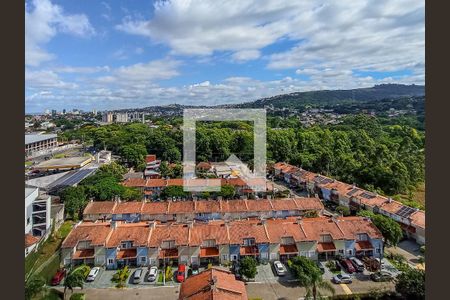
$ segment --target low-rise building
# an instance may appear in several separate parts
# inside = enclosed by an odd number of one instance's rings
[[[33,154],[39,151],[55,149],[58,145],[57,138],[57,134],[26,134],[25,137],[25,155],[28,156]]]
[[[334,258],[339,255],[347,257],[364,256],[383,257],[383,237],[370,219],[359,217],[322,218],[285,219],[217,221],[176,223],[144,222],[129,223],[117,221],[83,222],[74,227],[62,244],[62,261],[64,265],[87,264],[105,266],[109,269],[119,268],[125,265],[138,266],[177,264],[181,263],[190,265],[223,264],[240,259],[245,256],[252,256],[259,261],[278,260],[284,261],[294,256],[305,256],[315,260],[325,260]]]

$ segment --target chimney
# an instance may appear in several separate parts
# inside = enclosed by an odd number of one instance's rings
[[[271,195],[267,195],[267,199],[270,200],[271,200]]]
[[[111,221],[111,225],[112,229],[116,229],[117,227],[117,221]]]
[[[156,226],[156,222],[154,221],[149,223],[149,228],[150,228],[154,229]]]

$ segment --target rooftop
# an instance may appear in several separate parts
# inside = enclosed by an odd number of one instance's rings
[[[31,144],[37,142],[44,141],[50,139],[57,138],[57,135],[55,134],[25,134],[25,145]]]

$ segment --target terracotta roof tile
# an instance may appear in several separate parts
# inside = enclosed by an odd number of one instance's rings
[[[117,227],[113,231],[106,244],[106,247],[110,248],[119,246],[121,242],[126,241],[132,241],[134,246],[146,246],[147,244],[150,232],[150,228],[148,224],[143,222],[135,223],[122,223],[118,222]]]
[[[84,215],[93,214],[111,214],[116,206],[117,202],[113,201],[93,201],[88,203],[83,212]]]
[[[168,202],[147,202],[146,204],[145,202],[142,208],[142,213],[145,214],[167,214]]]
[[[142,205],[143,207],[144,202],[138,201],[130,201],[128,202],[123,202],[117,203],[117,204],[114,210],[114,214],[126,214],[137,213],[141,213]]]
[[[227,230],[226,225],[222,222],[215,222],[217,223],[203,224],[194,224],[190,231],[190,245],[200,245],[205,240],[214,239],[217,245],[224,244],[228,244],[229,242],[227,234]]]
[[[175,178],[173,179],[168,179],[167,182],[167,186],[183,186],[183,179],[181,178]]]
[[[62,248],[68,248],[75,247],[79,241],[91,241],[91,245],[104,245],[106,240],[108,236],[111,231],[110,223],[98,223],[84,222],[72,229],[72,230],[63,242],[62,244]]]
[[[30,234],[25,234],[25,248],[29,247],[37,243],[40,239],[39,237],[36,237]]]
[[[229,223],[229,227],[230,243],[233,244],[242,244],[244,238],[255,238],[256,243],[269,243],[269,238],[267,237],[265,229],[261,222],[257,221],[254,222],[250,221],[235,221]]]
[[[188,225],[184,224],[170,224],[168,225],[156,225],[151,234],[149,242],[149,247],[159,247],[163,241],[167,241],[174,240],[176,245],[187,245],[189,240],[189,230]]]
[[[425,229],[425,212],[420,210],[411,214],[410,217],[412,225]]]
[[[169,206],[169,214],[188,213],[194,213],[194,202],[192,201],[178,201],[174,202],[171,202]]]
[[[294,201],[297,205],[300,210],[323,210],[324,208],[322,201],[318,198],[309,198],[303,197],[305,198],[295,198],[293,199]]]
[[[204,271],[199,274],[187,278],[185,282],[181,286],[179,296],[179,300],[205,300],[209,299],[216,300],[247,300],[248,298],[244,283],[235,279],[235,276],[229,271],[216,267]],[[212,286],[214,277],[215,280],[214,287]]]
[[[273,199],[271,201],[274,208],[274,210],[296,210],[297,208],[297,206],[293,199]]]
[[[146,179],[145,187],[163,187],[167,185],[165,179],[148,179],[147,181]]]
[[[271,243],[280,243],[283,237],[292,237],[296,243],[298,242],[306,240],[306,236],[301,229],[299,223],[285,220],[276,219],[274,220],[267,220],[266,225],[267,230]]]
[[[142,178],[127,178],[123,183],[124,186],[129,187],[144,187],[146,183],[146,180]]]

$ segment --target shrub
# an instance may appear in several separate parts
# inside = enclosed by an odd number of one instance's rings
[[[165,273],[166,281],[171,281],[173,277],[173,270],[171,266],[167,266],[166,269]]]
[[[70,300],[85,300],[86,298],[84,293],[75,293],[71,295]]]
[[[130,274],[130,269],[129,271],[128,266],[125,266],[124,268],[117,271],[113,276],[111,280],[112,281],[116,283],[116,287],[119,288],[125,287],[125,285],[126,281]]]

